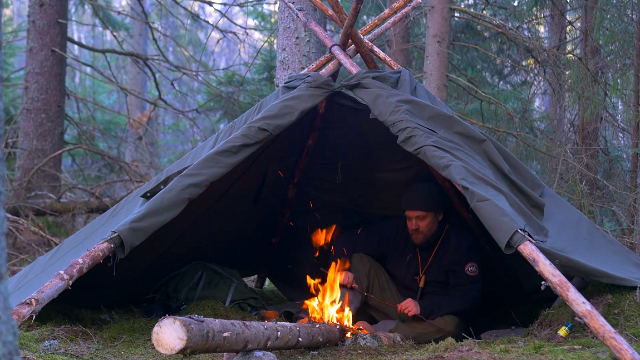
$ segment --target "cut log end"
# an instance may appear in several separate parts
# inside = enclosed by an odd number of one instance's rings
[[[167,317],[162,319],[157,323],[152,331],[152,341],[156,349],[162,354],[169,355],[179,354],[186,347],[187,341],[187,329],[184,323],[179,318],[173,317]]]

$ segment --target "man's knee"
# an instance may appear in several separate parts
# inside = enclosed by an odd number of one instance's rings
[[[365,266],[369,266],[373,263],[375,263],[375,260],[369,256],[361,253],[357,253],[352,256],[351,263],[351,268],[357,267],[358,268]]]

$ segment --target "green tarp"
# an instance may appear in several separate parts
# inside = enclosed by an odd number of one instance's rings
[[[12,307],[23,300],[87,250],[115,231],[122,237],[121,258],[114,268],[105,261],[76,282],[69,295],[93,293],[99,300],[107,297],[133,299],[142,296],[163,276],[194,261],[216,262],[250,275],[266,267],[271,242],[297,160],[304,148],[319,102],[329,97],[319,137],[304,174],[283,239],[278,246],[271,270],[278,275],[278,289],[292,283],[305,288],[304,277],[311,260],[309,230],[337,222],[356,230],[384,217],[401,215],[399,202],[404,191],[412,182],[431,178],[425,162],[453,182],[462,186],[467,201],[493,237],[503,256],[524,240],[516,230],[525,229],[538,241],[536,245],[566,275],[629,286],[640,286],[640,258],[607,234],[542,183],[530,170],[496,141],[459,119],[405,70],[393,71],[363,71],[337,84],[316,73],[293,75],[285,85],[158,175],[148,183],[9,280]]]

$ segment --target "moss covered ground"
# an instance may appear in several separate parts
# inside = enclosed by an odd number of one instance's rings
[[[377,348],[333,347],[316,350],[296,350],[275,352],[279,359],[567,359],[613,359],[612,353],[580,322],[565,303],[544,312],[537,321],[529,328],[524,337],[493,340],[455,342],[451,340],[436,344],[424,345],[408,344],[389,346],[381,346]],[[182,359],[182,356],[163,356],[155,351],[150,339],[151,330],[158,319],[144,319],[139,309],[131,307],[126,309],[91,311],[50,311],[44,314],[35,322],[21,327],[20,344],[25,359],[52,360],[85,359],[133,359],[137,360],[158,359]],[[603,316],[640,352],[640,307],[635,290],[593,283],[586,291],[587,298],[601,311]],[[224,307],[220,302],[203,300],[189,306],[184,310],[183,314],[196,314],[214,318],[257,320],[253,315]],[[548,340],[565,321],[571,321],[577,326],[565,342],[559,344]],[[222,359],[222,354],[195,355],[191,359]]]

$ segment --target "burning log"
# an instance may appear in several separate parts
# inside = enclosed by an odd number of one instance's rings
[[[313,349],[328,345],[337,346],[344,338],[346,333],[342,326],[325,324],[309,323],[264,322],[214,319],[195,316],[187,317],[166,317],[159,320],[152,332],[152,341],[157,351],[165,355],[182,354],[211,353],[233,353],[257,350],[275,350],[298,349],[302,348]]]

